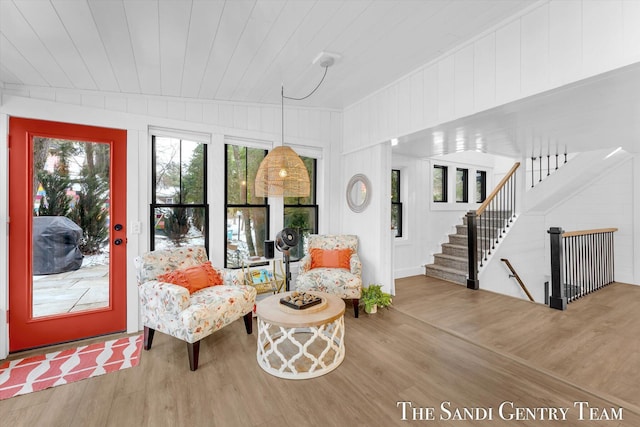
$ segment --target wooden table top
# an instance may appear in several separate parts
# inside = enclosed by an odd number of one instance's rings
[[[345,304],[343,300],[335,296],[320,292],[307,292],[322,297],[326,303],[322,309],[314,310],[313,306],[306,310],[304,309],[298,311],[289,308],[280,303],[280,299],[292,293],[292,291],[275,294],[262,300],[257,303],[256,314],[262,320],[268,323],[285,327],[307,327],[316,326],[331,322],[344,315],[345,309]]]

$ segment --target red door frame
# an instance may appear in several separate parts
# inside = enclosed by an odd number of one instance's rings
[[[9,279],[9,351],[12,352],[126,330],[126,153],[127,131],[123,130],[65,123],[10,117],[9,128]],[[32,227],[33,195],[32,185],[33,163],[33,140],[34,136],[104,143],[110,144],[110,246],[109,275],[110,279],[109,306],[95,310],[51,316],[32,318]],[[113,224],[123,224],[122,230],[114,231]],[[115,238],[121,238],[124,244],[114,245]]]

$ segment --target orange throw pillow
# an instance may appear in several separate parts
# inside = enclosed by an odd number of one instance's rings
[[[162,275],[157,276],[157,280],[178,285],[186,288],[189,292],[191,294],[199,290],[209,287],[223,284],[222,276],[213,268],[210,261],[208,261],[199,265],[173,271]]]
[[[351,248],[343,249],[335,249],[331,250],[325,249],[314,248],[310,249],[311,259],[311,269],[318,268],[341,268],[349,270],[350,268],[350,259],[352,252]]]

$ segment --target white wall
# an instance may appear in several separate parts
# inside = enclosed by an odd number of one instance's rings
[[[381,284],[384,291],[394,293],[394,288],[391,261],[392,257],[390,232],[391,226],[390,187],[391,153],[390,143],[387,142],[361,150],[342,154],[342,181],[336,191],[341,193],[341,199],[340,206],[343,213],[340,224],[340,233],[357,235],[359,240],[359,253],[363,266],[363,283],[365,287],[371,284]],[[370,202],[367,208],[363,212],[357,213],[351,211],[346,202],[346,189],[349,181],[354,174],[364,174],[371,181]]]
[[[640,283],[640,270],[638,266],[638,215],[640,204],[638,197],[640,182],[637,178],[639,164],[637,155],[628,157],[614,168],[610,168],[576,193],[570,188],[563,201],[550,208],[547,212],[525,213],[520,216],[505,240],[501,243],[487,267],[480,273],[480,288],[521,298],[527,298],[515,280],[508,277],[509,271],[499,258],[508,258],[537,302],[544,303],[544,282],[550,280],[549,236],[547,232],[550,227],[561,227],[566,231],[572,231],[614,227],[619,229],[614,235],[615,253],[615,281],[636,284]]]
[[[394,270],[394,278],[406,277],[425,273],[423,266],[427,257],[425,249],[428,245],[429,204],[430,196],[430,184],[431,170],[429,161],[412,157],[394,154],[392,160],[392,169],[399,169],[401,176],[401,200],[403,204],[403,237],[394,238],[394,258],[393,262]]]
[[[619,0],[555,0],[539,3],[440,57],[345,109],[344,114],[345,149],[349,151],[408,134],[592,76],[639,61],[640,55],[640,2]]]
[[[224,224],[224,137],[256,139],[275,145],[281,145],[280,106],[240,104],[173,99],[168,100],[157,97],[108,95],[89,92],[17,87],[9,85],[3,89],[0,105],[0,167],[5,164],[0,180],[0,223],[6,224],[8,212],[7,142],[7,117],[12,116],[126,129],[128,133],[127,160],[127,223],[128,227],[127,308],[127,332],[139,331],[136,278],[132,260],[134,256],[148,250],[149,240],[150,167],[151,157],[149,127],[156,127],[211,134],[209,157],[209,191],[212,262],[221,266],[224,254],[214,242],[224,238],[224,231],[215,224]],[[338,197],[327,193],[325,189],[336,188],[339,168],[334,162],[339,161],[339,150],[330,147],[340,147],[342,132],[341,113],[333,110],[287,107],[285,111],[285,142],[301,149],[318,150],[322,153],[322,170],[318,177],[318,203],[320,207],[320,232],[337,232],[339,220]],[[3,225],[0,229],[0,331],[0,359],[8,353],[8,327],[5,314],[8,307],[7,261],[8,253],[6,229]],[[133,223],[140,223],[141,234],[133,235],[130,231]]]

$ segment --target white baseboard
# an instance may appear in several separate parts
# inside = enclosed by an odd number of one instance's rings
[[[394,279],[396,279],[413,276],[420,275],[424,275],[425,270],[423,266],[418,266],[414,267],[399,269],[395,269],[394,272]]]

